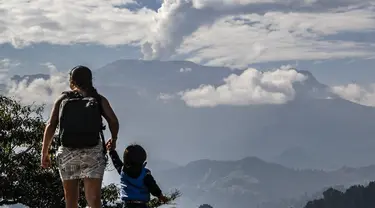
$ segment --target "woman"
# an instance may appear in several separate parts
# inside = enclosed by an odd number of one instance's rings
[[[116,144],[119,127],[119,122],[111,106],[106,98],[98,94],[92,83],[92,73],[90,69],[84,66],[77,66],[70,71],[70,87],[72,91],[68,93],[63,93],[55,102],[45,129],[43,141],[41,161],[41,166],[45,168],[49,167],[51,162],[49,154],[49,150],[53,136],[58,125],[59,125],[59,132],[60,144],[63,133],[65,133],[65,139],[59,147],[56,156],[60,174],[63,183],[66,208],[77,208],[79,196],[79,180],[83,178],[85,195],[89,207],[96,208],[101,208],[101,186],[107,160],[105,154],[105,150],[100,140],[100,135],[91,136],[83,135],[81,131],[78,136],[71,133],[67,135],[67,131],[62,130],[62,124],[67,125],[77,125],[76,119],[69,119],[63,120],[61,114],[67,114],[69,95],[73,94],[80,96],[81,100],[91,100],[88,98],[97,98],[97,103],[101,111],[97,113],[101,123],[101,115],[105,118],[108,124],[111,134],[110,143]],[[76,142],[78,144],[89,139],[96,142],[89,147],[81,146],[77,148],[72,148]],[[83,122],[86,126],[90,121]],[[71,142],[67,146],[69,137]],[[76,113],[82,110],[75,109]],[[70,107],[69,111],[72,111],[72,107]],[[70,113],[70,116],[74,114]]]

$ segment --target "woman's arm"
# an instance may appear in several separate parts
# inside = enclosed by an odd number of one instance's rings
[[[46,125],[44,133],[42,148],[42,155],[48,155],[50,146],[58,124],[59,108],[60,105],[63,98],[63,96],[60,96],[55,102],[51,112],[49,120]]]
[[[111,106],[108,100],[103,96],[100,97],[102,97],[101,101],[103,110],[103,116],[106,120],[109,126],[109,127],[111,134],[111,138],[113,142],[113,146],[115,149],[115,146],[119,130],[119,123],[118,119]]]

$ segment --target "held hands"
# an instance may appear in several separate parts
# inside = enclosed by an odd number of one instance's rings
[[[108,140],[106,144],[106,147],[107,151],[114,150],[116,149],[116,140],[115,140],[111,138],[111,139]]]

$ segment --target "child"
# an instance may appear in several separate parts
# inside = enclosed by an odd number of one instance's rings
[[[125,202],[125,208],[148,208],[147,204],[150,200],[150,193],[164,203],[168,200],[166,198],[163,194],[152,175],[150,170],[146,168],[146,162],[147,156],[146,152],[140,145],[134,144],[128,146],[125,150],[123,156],[123,163],[117,153],[112,147],[111,140],[107,144],[107,149],[114,165],[116,169],[120,175],[120,183],[121,187],[120,192],[120,196],[121,200]]]

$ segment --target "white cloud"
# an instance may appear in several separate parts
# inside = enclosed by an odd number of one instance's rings
[[[56,67],[53,63],[49,62],[44,63],[40,64],[40,65],[45,67],[48,68],[50,74],[59,74],[64,76],[66,76],[58,72],[57,68]]]
[[[133,1],[109,0],[82,0],[78,1],[72,0],[57,1],[47,0],[35,0],[31,1],[15,0],[8,0],[1,2],[0,7],[1,20],[0,25],[0,43],[11,43],[16,47],[22,47],[34,43],[38,43],[45,42],[57,44],[90,43],[98,43],[106,45],[133,44],[138,44],[145,36],[152,17],[155,12],[144,8],[138,11],[131,11],[125,8],[114,7],[123,4],[130,3]]]
[[[12,67],[17,66],[20,64],[19,62],[11,60],[7,58],[0,60],[0,70],[3,71],[4,71]]]
[[[360,104],[367,106],[371,106],[375,107],[375,84],[371,84],[367,86],[361,86],[357,84],[350,84],[346,85],[336,86],[332,87],[332,92],[338,95],[344,99]]]
[[[2,83],[6,76],[9,70],[9,68],[5,65],[7,65],[8,59],[2,59],[4,60],[0,60],[0,83]]]
[[[327,32],[336,33],[345,28],[351,30],[369,28],[374,29],[374,12],[370,6],[364,9],[355,10],[355,6],[361,4],[370,5],[372,0],[356,0],[332,1],[328,2],[323,0],[294,0],[290,1],[278,0],[237,0],[233,1],[225,0],[165,0],[155,16],[155,21],[152,25],[148,40],[142,47],[145,59],[167,59],[173,56],[175,52],[186,39],[191,39],[190,43],[196,41],[198,46],[193,50],[186,51],[184,46],[180,51],[187,53],[204,48],[208,50],[216,50],[218,44],[220,47],[223,43],[234,42],[237,46],[225,45],[231,48],[238,48],[242,51],[246,48],[252,48],[250,57],[246,57],[246,53],[242,55],[241,59],[236,61],[245,62],[258,57],[263,56],[264,51],[268,49],[263,43],[252,39],[255,34],[259,35],[258,39],[263,36],[273,38],[273,44],[276,40],[283,42],[283,38],[290,40],[287,45],[290,51],[296,46],[297,50],[296,55],[300,51],[296,41],[304,41],[308,38],[315,36],[315,40],[322,35],[321,31]],[[249,31],[244,24],[238,25],[225,26],[223,21],[216,23],[220,18],[224,17],[231,18],[231,16],[241,14],[257,14],[262,24],[266,23],[271,25],[271,29],[280,30],[282,34],[265,32],[256,33],[256,26]],[[192,37],[190,36],[199,29],[203,27],[210,28],[212,24],[216,25],[218,30],[213,31],[209,29],[210,37],[201,32]],[[302,20],[298,20],[300,11],[306,11],[313,12]],[[233,58],[218,54],[215,58],[218,62]],[[323,54],[318,51],[313,54],[314,50],[310,58],[314,59],[314,54],[320,57],[332,53],[332,51]],[[341,6],[347,6],[346,13],[344,8],[338,12],[332,11],[331,8],[338,8]],[[303,37],[299,39],[293,37],[302,34],[313,36]],[[283,15],[282,11],[291,11],[290,10],[297,12]],[[193,53],[196,57],[200,57],[201,51]],[[312,27],[317,29],[314,34],[309,31]],[[269,11],[280,11],[279,13],[269,13]],[[310,46],[316,42],[307,41]],[[293,34],[287,30],[297,30]],[[240,47],[237,43],[246,42]],[[333,43],[326,48],[337,45]],[[201,41],[202,39],[209,40],[208,42]],[[363,12],[368,15],[364,18]],[[237,34],[232,31],[237,29]],[[272,17],[272,14],[276,14],[276,17]],[[318,17],[319,21],[317,22],[315,17]],[[372,24],[366,25],[369,21]],[[345,56],[339,54],[335,56]],[[234,50],[228,52],[237,52]],[[279,25],[273,24],[283,23]],[[298,55],[295,59],[299,59]]]
[[[14,81],[10,81],[7,83],[7,87],[6,91],[8,96],[15,98],[21,101],[22,103],[29,104],[33,103],[38,104],[52,104],[58,96],[60,96],[62,92],[69,89],[69,81],[67,75],[57,71],[55,67],[48,62],[48,66],[52,68],[51,69],[50,78],[48,79],[38,78],[30,82],[26,79],[19,82]]]
[[[209,27],[202,27],[191,36],[185,40],[178,52],[180,55],[188,55],[190,60],[198,63],[202,62],[208,65],[223,65],[233,67],[245,67],[249,64],[259,62],[294,60],[318,60],[353,57],[353,58],[373,56],[375,45],[371,44],[366,44],[348,41],[328,40],[324,40],[324,36],[331,35],[335,35],[341,32],[357,32],[375,30],[375,12],[371,10],[354,10],[350,11],[333,13],[292,13],[270,12],[263,15],[254,14],[235,16],[228,16],[219,20],[213,25]]]
[[[291,7],[297,5],[302,7],[305,6],[309,6],[318,5],[316,6],[324,5],[328,6],[329,5],[344,5],[356,3],[362,3],[369,2],[371,1],[361,0],[330,0],[328,4],[326,0],[287,0],[289,1],[281,0],[192,0],[194,8],[201,9],[209,7],[211,8],[218,9],[222,9],[226,7],[233,6],[255,5],[260,4],[266,4],[283,5]]]
[[[295,93],[293,86],[293,82],[303,82],[306,78],[304,75],[299,73],[295,70],[290,70],[283,68],[272,71],[262,72],[252,68],[249,68],[239,75],[233,74],[224,79],[225,84],[216,87],[211,85],[201,85],[199,88],[180,92],[181,98],[189,107],[214,107],[220,105],[235,105],[239,106],[243,105],[264,104],[282,104],[290,100],[294,99]]]
[[[180,68],[179,72],[183,73],[190,72],[193,70],[190,68]]]
[[[16,61],[11,60],[9,59],[5,58],[1,60],[0,61],[0,83],[3,83],[4,81],[8,76],[8,71],[14,67],[18,66],[20,63]]]
[[[188,57],[193,61],[214,65],[246,66],[250,63],[283,60],[344,58],[345,57],[366,57],[374,50],[375,46],[370,44],[366,45],[354,42],[334,41],[325,41],[321,38],[327,35],[333,35],[346,31],[354,31],[375,30],[374,8],[369,4],[372,0],[264,0],[164,0],[162,5],[157,12],[146,8],[133,11],[122,7],[127,4],[138,4],[133,0],[66,0],[62,1],[44,0],[7,0],[0,3],[0,43],[10,43],[19,48],[35,43],[43,42],[57,44],[94,43],[112,46],[126,44],[141,46],[145,59],[167,59],[179,56]],[[245,21],[232,19],[239,17],[249,19]],[[355,7],[360,4],[366,4],[367,6]],[[295,11],[292,13],[285,13],[285,11]],[[341,6],[347,6],[335,10]]]
[[[162,100],[165,104],[166,103],[171,100],[175,99],[175,95],[172,94],[160,93],[158,97],[157,98],[158,100]]]

